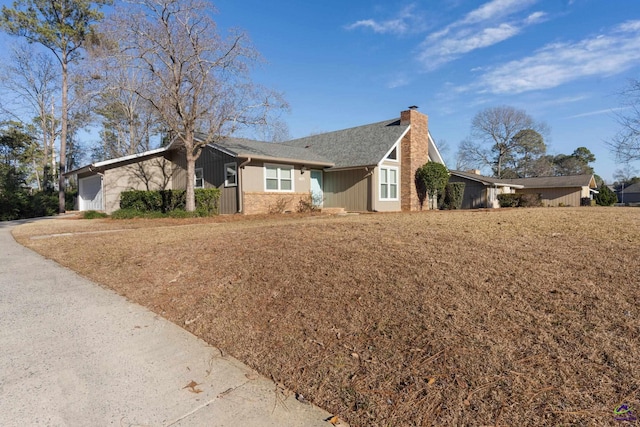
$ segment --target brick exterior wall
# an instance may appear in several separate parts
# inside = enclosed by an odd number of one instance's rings
[[[428,117],[416,110],[407,110],[401,112],[401,124],[410,124],[411,128],[404,137],[401,142],[401,186],[400,191],[402,211],[416,211],[420,210],[420,206],[415,184],[415,171],[428,162]],[[424,209],[428,209],[428,204],[425,200]]]
[[[300,200],[309,197],[309,193],[295,193],[267,192],[243,192],[243,214],[249,214],[281,213],[287,211],[294,212],[296,211]]]

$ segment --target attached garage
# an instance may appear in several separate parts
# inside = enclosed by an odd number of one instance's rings
[[[78,198],[78,207],[80,211],[93,210],[97,210],[101,211],[104,210],[103,197],[103,184],[102,182],[103,174],[97,174],[82,178],[79,178],[78,183],[79,187]]]

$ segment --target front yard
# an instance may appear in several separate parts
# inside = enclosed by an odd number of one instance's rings
[[[632,208],[539,208],[365,215],[341,217],[292,215],[173,220],[61,220],[37,222],[19,227],[13,233],[19,242],[160,314],[356,426],[383,425],[614,425],[614,409],[624,403],[640,408],[640,210]]]

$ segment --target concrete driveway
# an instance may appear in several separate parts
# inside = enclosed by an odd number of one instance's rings
[[[0,223],[0,426],[47,425],[54,426],[332,426],[325,420],[330,414],[312,405],[301,403],[292,395],[231,357],[222,356],[220,351],[163,318],[17,244],[9,233],[16,223]]]

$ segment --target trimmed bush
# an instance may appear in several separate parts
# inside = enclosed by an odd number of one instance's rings
[[[526,194],[519,194],[519,200],[518,207],[538,207],[542,206],[542,200],[540,194],[534,194],[528,193]]]
[[[537,194],[512,193],[510,194],[502,194],[498,195],[498,200],[501,207],[538,207],[542,206],[542,202],[541,195]]]
[[[465,186],[466,184],[463,182],[449,182],[445,189],[445,193],[442,208],[451,210],[452,209],[460,209],[462,205],[463,198]]]
[[[185,207],[186,190],[172,190],[150,191],[132,190],[130,191],[122,192],[120,203],[121,210],[143,212],[159,212],[164,214],[182,210],[183,212]],[[210,188],[206,189],[195,189],[195,199],[197,216],[209,216],[218,214],[220,190],[216,188]]]
[[[519,195],[517,194],[498,194],[498,200],[501,208],[508,207],[517,207],[519,202]]]

